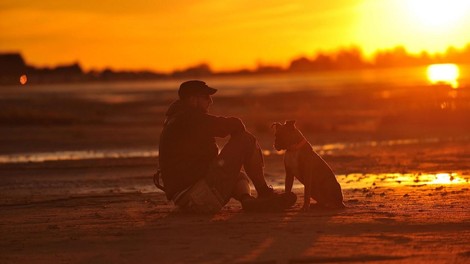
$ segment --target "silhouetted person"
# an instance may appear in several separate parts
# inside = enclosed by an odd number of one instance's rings
[[[166,196],[184,211],[199,212],[217,212],[233,197],[242,203],[242,207],[246,210],[261,210],[265,208],[280,209],[292,206],[295,202],[295,196],[292,192],[288,195],[277,194],[266,183],[263,170],[264,163],[260,147],[254,136],[247,131],[242,121],[234,117],[221,117],[208,114],[209,107],[213,102],[211,97],[217,90],[208,86],[203,81],[194,80],[181,83],[178,93],[179,99],[170,106],[166,114],[166,118],[160,139],[159,152],[159,160]],[[215,138],[230,136],[230,139],[219,153]],[[249,178],[252,181],[258,194],[258,200],[250,194]],[[241,172],[242,166],[248,177]]]

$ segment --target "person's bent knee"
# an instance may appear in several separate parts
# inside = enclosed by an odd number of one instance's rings
[[[239,173],[238,179],[234,187],[233,194],[232,193],[233,198],[234,198],[239,201],[243,200],[246,196],[251,196],[251,190],[250,188],[248,176],[242,172]]]

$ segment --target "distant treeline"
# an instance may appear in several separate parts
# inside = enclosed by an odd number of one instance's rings
[[[408,53],[404,47],[400,46],[390,49],[376,51],[371,60],[366,60],[360,48],[356,47],[345,48],[329,53],[318,53],[312,57],[303,56],[293,59],[287,68],[274,65],[259,65],[255,70],[243,69],[234,71],[214,72],[207,63],[189,67],[183,70],[176,70],[170,73],[166,73],[151,71],[119,71],[108,69],[101,71],[83,71],[78,62],[67,65],[63,65],[50,68],[40,68],[26,64],[21,54],[17,53],[0,53],[0,85],[11,84],[19,84],[21,75],[26,75],[28,83],[50,83],[73,82],[102,81],[143,80],[179,78],[200,78],[210,76],[225,76],[267,74],[280,74],[302,72],[367,69],[394,67],[403,67],[418,66],[439,63],[449,63],[466,64],[470,63],[470,43],[462,49],[458,49],[451,47],[444,53],[430,54],[424,51],[419,54]]]

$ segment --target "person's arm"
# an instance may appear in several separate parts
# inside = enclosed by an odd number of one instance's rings
[[[246,130],[245,126],[241,120],[241,119],[233,117],[219,117],[211,115],[206,115],[206,120],[208,129],[210,134],[215,137],[226,137],[226,136],[242,132]]]

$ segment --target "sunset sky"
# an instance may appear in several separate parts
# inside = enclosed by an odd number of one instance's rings
[[[449,46],[460,48],[470,42],[470,0],[342,0],[314,1],[276,0],[264,1],[242,0],[124,0],[120,1],[108,0],[93,1],[87,0],[0,0],[0,52],[21,52],[28,63],[38,66],[50,66],[79,61],[85,70],[109,67],[116,69],[147,69],[159,71],[170,71],[206,62],[215,70],[231,70],[244,67],[253,68],[260,64],[266,65],[273,64],[286,66],[291,59],[304,55],[312,56],[319,51],[331,52],[339,48],[359,45],[367,56],[376,50],[403,45],[411,52],[426,50],[430,52],[444,51]]]

